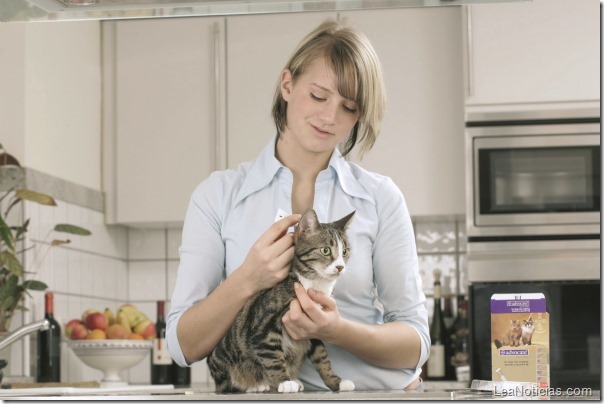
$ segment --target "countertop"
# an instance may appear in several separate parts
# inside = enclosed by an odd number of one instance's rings
[[[98,389],[92,393],[90,389],[82,389],[58,390],[44,394],[12,396],[8,391],[3,391],[0,397],[3,401],[38,400],[62,401],[115,400],[122,401],[126,400],[147,401],[153,400],[164,401],[182,401],[186,400],[207,401],[219,401],[234,400],[239,401],[276,400],[280,401],[291,400],[367,400],[390,401],[415,400],[483,400],[516,398],[527,399],[526,397],[513,397],[493,394],[493,392],[472,390],[456,383],[444,384],[428,382],[423,392],[406,392],[397,390],[338,392],[324,392],[272,393],[214,394],[212,385],[202,384],[194,384],[190,387],[182,388],[174,388],[170,386],[139,386],[140,390],[135,386],[128,386],[124,391],[104,391]],[[600,400],[600,391],[593,391],[589,395],[569,395],[564,392],[559,395],[546,397],[530,397],[534,399],[573,400]],[[454,387],[450,389],[445,387]]]

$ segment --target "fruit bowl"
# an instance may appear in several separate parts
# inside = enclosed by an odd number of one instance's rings
[[[104,375],[100,383],[102,387],[111,387],[127,385],[128,383],[124,381],[120,378],[119,372],[129,368],[137,364],[143,360],[152,347],[152,340],[106,339],[104,340],[76,340],[68,341],[68,345],[79,359],[85,364],[95,369],[102,371]]]

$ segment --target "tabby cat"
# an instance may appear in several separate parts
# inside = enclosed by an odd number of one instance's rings
[[[497,348],[504,346],[516,347],[521,345],[522,329],[519,320],[510,320],[510,328],[506,334],[505,334],[503,339],[503,343],[496,339],[495,338],[494,342]]]
[[[240,312],[222,340],[208,357],[207,362],[218,393],[259,392],[274,390],[281,392],[295,392],[303,390],[303,384],[296,378],[306,356],[310,360],[326,385],[333,391],[354,391],[354,382],[340,379],[333,371],[323,342],[317,339],[293,341],[284,330],[281,319],[289,309],[290,302],[295,299],[294,282],[300,282],[306,289],[311,288],[331,295],[336,280],[344,271],[350,252],[346,231],[355,211],[333,223],[320,224],[314,210],[308,210],[301,218],[294,232],[294,256],[288,277],[274,287],[262,291],[250,299]]]

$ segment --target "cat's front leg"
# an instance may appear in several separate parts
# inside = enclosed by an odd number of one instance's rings
[[[311,347],[307,354],[309,359],[321,377],[326,386],[333,391],[353,391],[355,387],[354,383],[349,380],[343,380],[333,372],[325,347],[322,341],[315,339],[311,339]]]

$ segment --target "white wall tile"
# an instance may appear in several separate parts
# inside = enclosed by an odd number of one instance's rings
[[[166,259],[166,243],[165,230],[159,229],[128,229],[128,242],[129,254],[128,256],[130,260],[145,259]]]
[[[167,259],[179,259],[179,248],[181,244],[182,240],[182,229],[167,229]]]
[[[135,261],[130,263],[128,273],[129,271],[129,300],[134,301],[140,300],[144,301],[165,299],[166,289],[166,266],[164,261]]]
[[[179,261],[175,260],[170,260],[167,262],[168,270],[168,280],[166,300],[171,300],[172,294],[174,290],[179,265]]]

